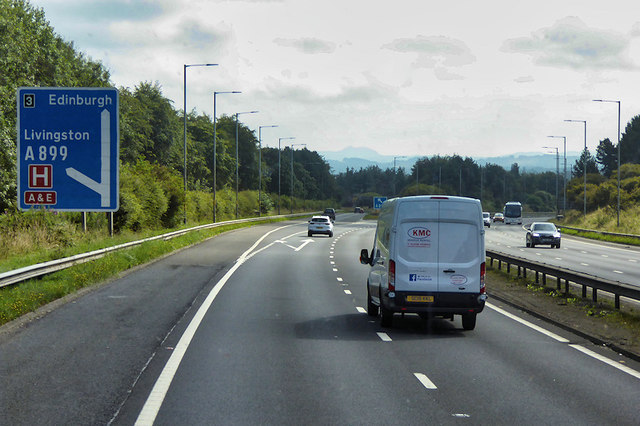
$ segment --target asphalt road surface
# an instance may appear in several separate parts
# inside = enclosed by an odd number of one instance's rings
[[[636,247],[592,241],[563,235],[560,249],[552,248],[548,245],[527,248],[525,244],[526,229],[519,225],[507,225],[496,223],[486,230],[485,238],[486,248],[533,261],[540,262],[607,279],[637,286],[640,285],[640,248]]]
[[[137,270],[63,306],[24,327],[0,334],[0,424],[21,424],[303,424],[640,424],[640,365],[564,331],[490,301],[473,331],[463,331],[460,319],[425,322],[413,315],[395,316],[392,328],[380,328],[379,321],[364,314],[367,267],[358,263],[359,249],[372,247],[374,222],[362,222],[360,214],[342,214],[337,217],[334,238],[319,236],[308,238],[304,221],[261,226],[230,232]]]

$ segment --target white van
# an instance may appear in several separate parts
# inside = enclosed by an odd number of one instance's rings
[[[464,330],[471,330],[475,328],[477,314],[483,310],[487,295],[485,289],[485,254],[484,231],[481,202],[477,199],[449,196],[413,196],[388,200],[381,206],[371,257],[366,248],[361,251],[360,262],[371,266],[367,283],[368,314],[375,317],[381,312],[381,325],[386,328],[392,324],[393,313],[418,313],[423,317],[438,316],[453,319],[454,314],[461,315]]]

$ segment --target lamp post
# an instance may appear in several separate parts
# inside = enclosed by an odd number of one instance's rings
[[[564,149],[563,158],[564,162],[563,181],[563,214],[566,215],[566,178],[567,172],[566,168],[567,164],[566,159],[566,136],[548,136],[546,137],[553,138],[563,138],[563,145]]]
[[[395,198],[396,194],[396,159],[402,158],[406,158],[406,156],[394,156],[393,175],[393,195]]]
[[[542,148],[549,149],[555,149],[556,155],[556,213],[558,216],[559,212],[558,191],[558,186],[559,166],[559,152],[557,147],[551,147],[545,146]]]
[[[187,96],[186,90],[187,80],[187,68],[192,67],[205,67],[216,66],[219,64],[206,63],[208,64],[184,64],[183,73],[183,123],[184,127],[183,138],[183,163],[184,171],[183,169],[184,192],[184,225],[187,221],[187,215],[186,211],[187,207],[187,143],[187,112],[186,108]]]
[[[280,206],[281,186],[281,142],[282,140],[286,140],[295,139],[295,137],[286,137],[282,138],[279,138],[278,143],[278,215],[280,215]]]
[[[242,92],[238,91],[226,91],[218,92],[214,91],[213,97],[214,125],[214,151],[213,174],[213,189],[214,193],[213,202],[213,222],[215,223],[217,220],[216,212],[217,206],[216,198],[217,184],[217,126],[216,103],[216,95],[221,94],[238,94]]]
[[[306,146],[306,144],[292,144],[290,145],[291,153],[291,186],[290,190],[291,194],[290,209],[290,213],[293,214],[293,147],[296,146]]]
[[[259,188],[258,209],[258,215],[260,218],[261,214],[261,190],[262,186],[261,181],[262,181],[261,162],[261,129],[263,128],[267,128],[272,127],[270,128],[278,127],[278,125],[266,125],[264,126],[259,126]]]
[[[584,188],[584,216],[586,216],[587,190],[587,159],[586,155],[587,145],[587,124],[586,120],[563,120],[566,122],[577,122],[584,123],[584,152],[585,157],[583,162]]]
[[[618,103],[618,129],[617,138],[618,142],[617,151],[617,163],[618,167],[617,176],[617,226],[620,227],[620,186],[621,170],[620,141],[620,128],[621,122],[620,118],[621,110],[621,101],[617,100],[605,100],[599,99],[593,101],[598,102]]]
[[[238,142],[238,116],[242,114],[250,114],[257,113],[260,111],[249,111],[245,112],[241,112],[235,113],[235,120],[236,124],[235,135],[235,155],[236,159],[235,178],[236,193],[235,212],[235,218],[238,219],[238,200],[239,178],[239,165]]]

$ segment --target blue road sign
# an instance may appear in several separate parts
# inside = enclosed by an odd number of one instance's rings
[[[373,208],[376,209],[380,209],[382,205],[387,199],[387,197],[374,197],[373,200]]]
[[[62,88],[22,87],[17,91],[18,131],[17,139],[18,199],[20,210],[27,210],[37,207],[44,207],[59,211],[117,211],[119,202],[119,136],[118,93],[115,88]]]

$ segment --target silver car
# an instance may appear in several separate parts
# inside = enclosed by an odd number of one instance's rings
[[[325,234],[329,236],[329,237],[333,237],[333,224],[331,220],[328,216],[313,216],[311,220],[308,223],[308,235],[310,238],[314,234]]]

